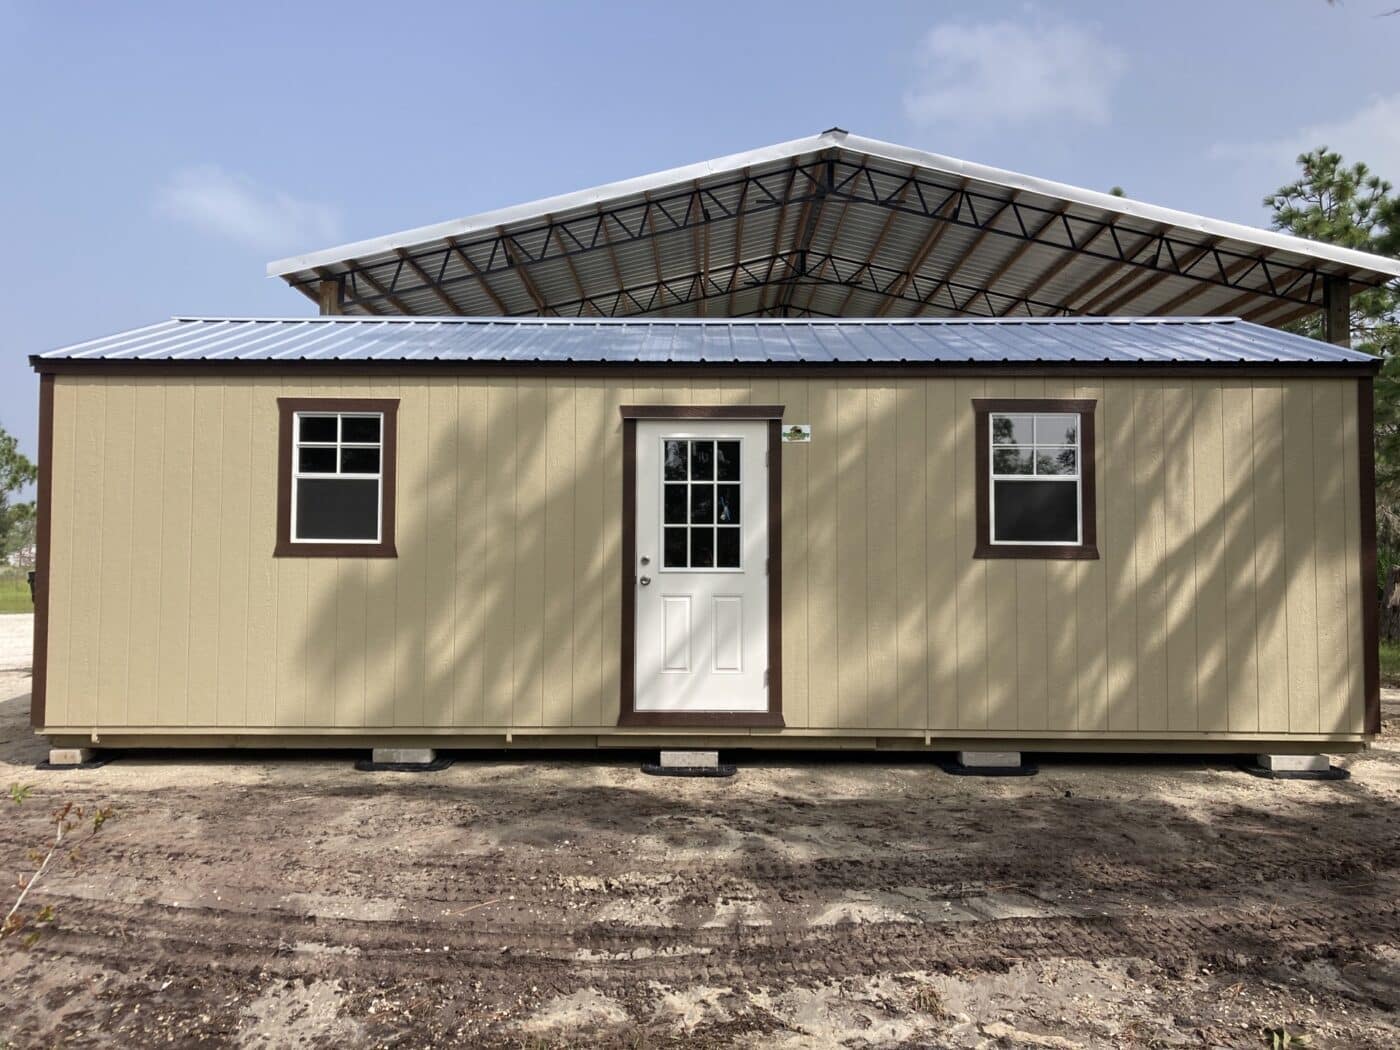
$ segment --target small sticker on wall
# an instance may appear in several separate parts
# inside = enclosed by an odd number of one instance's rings
[[[782,440],[786,443],[809,443],[811,439],[811,426],[794,424],[785,426],[782,431]]]

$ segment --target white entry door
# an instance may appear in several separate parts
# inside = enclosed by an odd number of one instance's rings
[[[635,710],[653,712],[761,712],[767,710],[768,599],[767,574],[768,539],[767,426],[766,421],[695,421],[690,420],[639,420],[637,428]]]

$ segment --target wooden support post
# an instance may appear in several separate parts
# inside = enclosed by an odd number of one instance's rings
[[[1326,276],[1324,280],[1323,292],[1324,304],[1324,336],[1327,342],[1349,348],[1351,344],[1350,317],[1350,286],[1346,277],[1336,276]]]
[[[343,311],[343,283],[337,279],[324,279],[317,285],[319,309],[321,315],[341,315]]]

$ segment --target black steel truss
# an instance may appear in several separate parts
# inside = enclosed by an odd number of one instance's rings
[[[668,193],[570,218],[542,220],[534,225],[397,253],[396,259],[369,264],[350,259],[335,277],[345,283],[346,302],[371,312],[384,302],[398,309],[403,296],[421,292],[450,296],[452,289],[513,271],[538,308],[563,313],[611,299],[633,301],[637,289],[651,288],[664,297],[666,287],[698,278],[691,274],[567,302],[541,304],[527,271],[540,264],[596,251],[611,252],[621,245],[694,230],[699,226],[802,206],[810,217],[822,203],[834,201],[886,210],[1014,241],[1123,265],[1143,274],[1171,276],[1305,306],[1320,306],[1324,273],[1232,249],[1207,238],[1195,242],[1156,228],[1145,229],[1115,215],[1096,217],[1074,214],[1071,210],[1028,203],[1011,193],[1003,195],[943,182],[938,177],[883,169],[866,159],[818,156],[760,173],[740,173],[713,185],[678,186]],[[762,264],[769,267],[761,283],[771,287],[817,271],[824,255],[811,249],[809,223],[804,222],[795,250],[763,257]],[[861,260],[855,268],[893,274],[911,284],[929,278],[895,272],[873,260]],[[315,299],[315,286],[328,271],[288,281]],[[982,296],[1019,305],[1019,297],[990,288],[973,290]],[[1055,313],[1067,313],[1060,303],[1025,302]],[[882,296],[891,285],[872,277],[872,289]],[[718,287],[729,284],[707,274],[706,284]],[[456,259],[469,263],[458,272],[448,273]],[[857,275],[826,281],[849,286]],[[774,272],[785,275],[775,282],[768,277]],[[954,296],[960,285],[947,284]]]

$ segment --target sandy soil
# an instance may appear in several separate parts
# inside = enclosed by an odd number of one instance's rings
[[[32,949],[0,944],[0,1046],[641,1046],[1264,1047],[1267,1026],[1310,1035],[1314,1047],[1389,1047],[1400,1043],[1400,729],[1368,754],[1345,760],[1354,777],[1343,783],[1269,782],[1214,761],[1053,761],[1032,779],[951,778],[921,760],[745,757],[734,780],[676,780],[642,776],[635,757],[471,756],[436,774],[357,774],[348,755],[226,754],[122,759],[96,771],[35,772],[44,749],[26,727],[28,676],[0,674],[0,784],[33,783],[35,796],[0,819],[0,857],[6,883],[45,835],[45,814],[62,800],[115,804],[119,816],[37,895],[56,909],[55,925]]]

